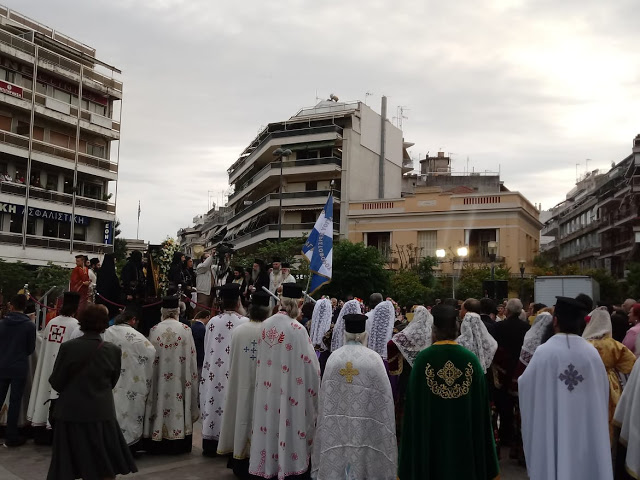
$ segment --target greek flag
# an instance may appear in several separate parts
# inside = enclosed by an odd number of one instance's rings
[[[313,293],[323,285],[331,281],[332,273],[332,257],[333,235],[333,197],[330,193],[324,208],[315,224],[315,225],[302,249],[302,253],[310,263],[311,278],[310,281],[309,294]]]

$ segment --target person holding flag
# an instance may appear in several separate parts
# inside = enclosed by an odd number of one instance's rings
[[[332,275],[333,221],[333,195],[330,193],[324,208],[316,222],[314,227],[302,249],[302,253],[310,263],[310,277],[307,292],[311,294],[316,291],[322,286],[331,281]]]

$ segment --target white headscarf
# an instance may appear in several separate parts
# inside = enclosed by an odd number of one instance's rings
[[[344,304],[340,312],[332,333],[331,350],[333,352],[344,345],[344,334],[345,330],[344,321],[344,315],[351,314],[361,314],[361,310],[360,303],[356,300],[350,300]]]
[[[468,312],[463,319],[461,326],[461,333],[457,340],[458,344],[466,348],[475,354],[479,360],[485,373],[490,366],[498,346],[497,342],[489,333],[486,327],[477,313]]]
[[[423,306],[419,306],[415,310],[413,319],[406,328],[392,337],[392,340],[406,360],[412,367],[418,353],[432,345],[432,335],[433,317],[429,311]]]
[[[395,309],[393,305],[390,301],[383,301],[374,308],[373,314],[373,318],[371,323],[370,336],[368,343],[369,348],[377,352],[383,359],[387,359],[387,344],[391,339],[393,332],[393,328],[395,320]]]
[[[612,325],[610,316],[607,310],[597,309],[590,313],[590,319],[582,335],[583,338],[587,340],[594,340],[612,336]]]
[[[331,301],[325,298],[316,302],[314,307],[311,321],[310,336],[313,347],[320,346],[323,350],[324,348],[322,341],[323,337],[330,327],[332,316],[332,308]]]
[[[536,316],[532,327],[529,329],[525,335],[519,359],[526,366],[528,365],[537,347],[540,346],[549,326],[552,322],[553,316],[548,312],[542,312]]]

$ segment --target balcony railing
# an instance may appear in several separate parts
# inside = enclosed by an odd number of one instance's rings
[[[57,250],[69,250],[71,246],[70,239],[63,239],[26,235],[26,246],[45,248]],[[86,242],[78,241],[73,242],[74,251],[78,251],[97,254],[113,252],[113,246],[109,245]],[[4,232],[0,232],[0,243],[18,245],[22,245],[22,234]]]
[[[234,221],[264,204],[272,200],[279,200],[279,193],[274,193],[272,194],[268,194],[253,203],[230,218],[228,223],[232,223]],[[282,196],[283,201],[290,199],[315,198],[325,198],[329,195],[329,190],[316,190],[312,191],[283,193]],[[340,200],[340,191],[333,190],[333,197]]]
[[[246,233],[241,237],[231,239],[231,242],[235,244],[240,244],[253,237],[256,237],[264,233],[273,231],[277,232],[279,228],[278,224],[268,224]],[[303,233],[309,234],[315,225],[315,223],[303,223],[299,224],[282,224],[282,231],[300,231],[302,236]],[[339,231],[334,229],[334,236],[339,235]]]
[[[78,76],[81,70],[81,64],[42,47],[38,47],[39,59],[48,64],[59,67]],[[35,46],[33,43],[16,36],[5,31],[0,31],[0,43],[4,44],[24,52],[35,57]],[[104,87],[112,89],[122,94],[123,83],[119,81],[102,74],[84,65],[83,76],[102,85]]]
[[[294,167],[303,167],[321,165],[329,165],[334,164],[337,166],[342,166],[342,159],[335,157],[321,157],[323,158],[306,159],[287,161],[283,162],[283,169]],[[267,172],[273,170],[280,169],[280,162],[271,162],[264,167],[251,177],[248,181],[243,183],[242,186],[229,196],[229,200],[231,200],[237,196],[249,186],[253,184]]]
[[[241,167],[250,161],[260,146],[268,142],[272,139],[296,136],[305,135],[309,135],[335,132],[342,135],[343,129],[337,125],[329,125],[327,126],[313,127],[285,130],[280,130],[272,132],[267,132],[266,129],[258,135],[245,151],[248,154],[236,161],[228,170],[228,174],[230,179]]]
[[[75,162],[75,150],[57,146],[38,140],[32,140],[32,147],[33,151],[47,154]],[[118,173],[118,164],[114,163],[109,160],[84,153],[78,153],[78,163],[115,173]],[[0,143],[4,143],[13,146],[28,149],[29,145],[29,139],[23,136],[4,131],[0,131]]]
[[[72,205],[73,196],[69,194],[48,190],[36,187],[30,187],[30,197],[66,205]],[[116,206],[110,202],[84,197],[76,196],[76,206],[90,209],[98,211],[104,211],[115,214]],[[17,195],[24,197],[26,192],[26,185],[2,181],[0,184],[0,192]]]

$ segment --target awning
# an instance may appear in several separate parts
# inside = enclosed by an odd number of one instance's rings
[[[283,207],[283,211],[314,211],[318,211],[318,213],[323,210],[323,206],[319,206],[317,205],[315,206],[311,205],[309,206],[299,206],[287,207]]]
[[[286,145],[282,145],[282,149],[290,149],[291,151],[312,150],[334,146],[336,142],[335,140],[326,140],[324,141],[310,142]]]
[[[218,225],[211,229],[207,235],[206,240],[210,240],[214,238],[225,228],[226,228],[226,225]]]

